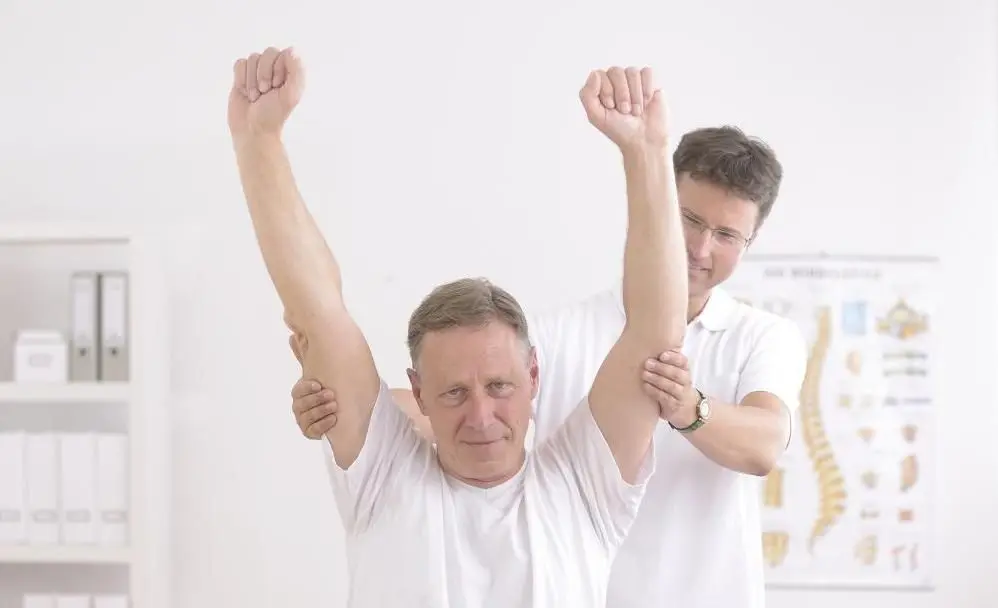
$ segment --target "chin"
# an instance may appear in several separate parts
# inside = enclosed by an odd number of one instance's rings
[[[509,469],[518,467],[522,456],[522,449],[518,451],[509,441],[502,441],[482,446],[465,446],[464,455],[470,468],[475,470],[486,476],[495,475],[501,475],[509,472]]]

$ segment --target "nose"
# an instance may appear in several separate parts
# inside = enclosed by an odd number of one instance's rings
[[[489,395],[482,391],[475,391],[467,401],[466,404],[467,409],[465,419],[465,425],[474,430],[481,431],[485,430],[491,427],[495,420],[495,412],[494,401]]]
[[[710,230],[687,230],[686,237],[687,250],[691,259],[696,260],[701,260],[709,257],[711,244],[713,240]]]

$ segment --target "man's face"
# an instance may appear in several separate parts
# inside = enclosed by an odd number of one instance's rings
[[[519,340],[511,327],[501,322],[493,322],[481,328],[455,328],[427,334],[423,339],[418,357],[418,371],[408,370],[412,389],[422,411],[429,419],[436,439],[438,459],[447,472],[470,484],[488,487],[504,481],[518,472],[524,457],[524,441],[538,384],[538,371],[535,353]]]
[[[691,298],[701,296],[731,276],[754,232],[758,215],[758,206],[750,200],[746,200],[704,180],[696,180],[684,173],[676,183],[682,215],[688,260],[689,288]]]

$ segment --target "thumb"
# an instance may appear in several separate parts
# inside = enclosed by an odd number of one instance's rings
[[[646,113],[652,113],[656,115],[663,121],[667,119],[667,109],[665,100],[661,89],[656,89],[647,104],[645,109]]]
[[[581,90],[579,96],[587,115],[591,120],[603,113],[604,109],[600,100],[599,95],[601,88],[600,75],[595,71],[591,71]]]
[[[294,47],[288,47],[282,51],[284,58],[287,72],[286,75],[286,83],[299,97],[303,90],[305,82],[305,74],[303,64],[301,59],[296,53]]]

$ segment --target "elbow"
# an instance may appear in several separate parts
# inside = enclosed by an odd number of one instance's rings
[[[749,459],[746,465],[744,473],[762,478],[767,477],[776,467],[776,460],[771,458],[761,457]]]
[[[683,345],[687,328],[687,324],[685,317],[674,320],[665,327],[665,334],[664,338],[669,345],[671,349],[681,349]]]
[[[759,477],[766,477],[776,469],[779,456],[779,451],[775,449],[771,449],[767,446],[766,448],[758,449],[754,451],[745,458],[742,469],[744,473]]]
[[[656,357],[664,352],[673,351],[681,351],[685,337],[686,327],[685,323],[680,324],[666,321],[653,323],[641,323],[628,319],[625,323],[624,334],[629,335],[635,344],[640,346],[640,350],[645,352],[649,356]]]
[[[668,320],[660,325],[654,335],[658,352],[673,351],[677,351],[681,350],[684,342],[687,325],[684,318],[679,320]]]

